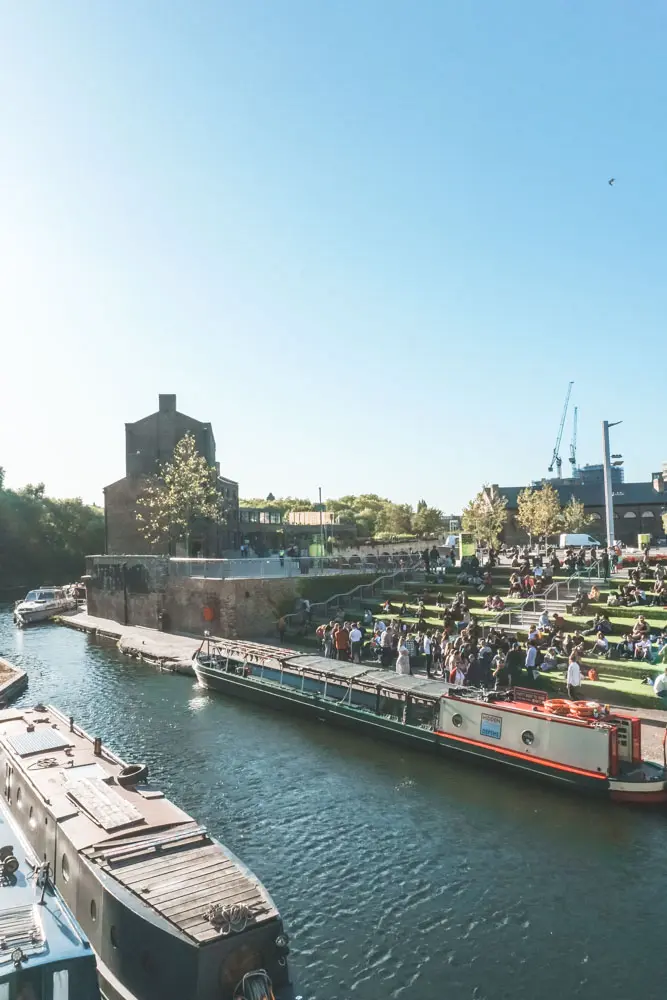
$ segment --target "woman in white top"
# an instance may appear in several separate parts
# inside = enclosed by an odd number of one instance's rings
[[[405,637],[402,636],[399,640],[398,651],[398,655],[395,668],[397,674],[406,675],[410,675],[410,662]]]

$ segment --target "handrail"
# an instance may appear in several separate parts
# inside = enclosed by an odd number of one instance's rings
[[[335,595],[322,601],[311,603],[311,611],[315,608],[322,608],[326,613],[330,606],[339,607],[342,600],[349,599],[359,591],[359,597],[374,596],[376,587],[385,581],[394,581],[401,575],[412,572],[421,560],[421,556],[413,556],[412,562],[408,565],[399,568],[390,574],[385,574],[368,583],[358,585],[349,591]],[[300,625],[304,623],[304,614],[303,609],[283,616],[287,625],[291,619],[296,619]],[[367,595],[362,592],[368,589],[372,592]]]

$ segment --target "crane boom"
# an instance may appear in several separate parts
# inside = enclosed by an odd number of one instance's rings
[[[564,405],[551,461],[548,471],[551,473],[556,465],[558,478],[561,478],[562,460],[560,456],[560,447],[570,398],[572,387],[574,382],[570,381],[567,390]]]
[[[576,458],[577,436],[578,409],[575,405],[573,415],[573,429],[572,438],[570,446],[570,456],[569,460],[572,467],[572,472],[576,474]]]

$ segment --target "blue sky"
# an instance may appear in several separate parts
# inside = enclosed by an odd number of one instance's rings
[[[124,475],[124,424],[155,410],[158,392],[177,392],[180,409],[213,424],[223,473],[239,480],[242,495],[371,492],[457,511],[484,481],[516,485],[547,473],[568,380],[579,409],[579,457],[599,462],[602,418],[623,419],[612,445],[625,455],[627,478],[644,479],[667,458],[661,398],[666,286],[667,76],[664,71],[667,13],[664,3],[423,0],[415,5],[392,0],[195,2],[0,2],[0,407],[0,459],[12,486],[43,479],[51,493],[100,499],[102,486]],[[571,422],[562,443],[566,463]]]

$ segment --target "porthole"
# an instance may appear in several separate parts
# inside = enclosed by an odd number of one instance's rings
[[[67,856],[63,853],[61,861],[61,873],[65,882],[69,881],[70,875],[69,863]]]
[[[90,915],[93,922],[95,922],[97,918],[97,910],[96,903],[94,899],[92,899],[90,905]]]
[[[112,925],[110,928],[110,940],[112,945],[116,950],[118,947],[118,937],[117,932],[115,926]]]
[[[523,731],[521,736],[523,743],[527,746],[531,746],[534,742],[535,737],[533,732],[528,730]]]
[[[463,717],[458,713],[453,715],[451,720],[453,725],[458,728],[462,727],[463,721]]]

